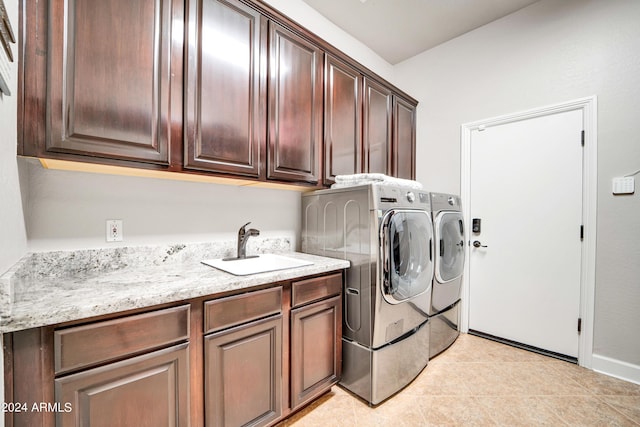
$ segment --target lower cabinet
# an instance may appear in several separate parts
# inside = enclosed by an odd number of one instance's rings
[[[282,416],[283,408],[283,287],[277,286],[270,288],[211,300],[204,303],[204,408],[206,426],[266,426]]]
[[[337,273],[293,282],[291,290],[291,336],[290,340],[291,356],[291,407],[294,411],[328,390],[339,381],[341,375],[342,333],[342,292],[343,282],[341,273]]]
[[[295,281],[285,285],[208,301],[204,303],[204,386],[205,426],[262,426],[271,425],[330,389],[340,378],[341,366],[342,282],[342,272]]]
[[[282,314],[261,321],[257,321],[225,331],[206,336],[204,345],[205,353],[205,426],[261,426],[266,425],[282,416]]]
[[[153,426],[189,426],[189,326],[190,308],[188,304],[170,308],[67,328],[56,329],[53,334],[56,414],[56,426],[62,427]]]
[[[188,342],[179,345],[97,368],[60,378],[55,380],[55,393],[59,411],[56,416],[56,425],[65,427],[80,426],[94,427],[127,426],[148,426],[152,427],[189,426],[188,410],[189,406],[188,395]]]
[[[5,334],[5,402],[23,402],[28,411],[4,413],[6,427],[75,427],[140,426],[157,427],[216,426],[272,426],[327,391],[339,381],[341,373],[341,342],[343,272],[333,273],[290,281],[221,298],[213,296],[178,302],[173,306],[95,321],[85,319],[71,325],[49,326]],[[30,410],[44,406],[44,410]]]
[[[314,303],[304,307],[292,310],[291,317],[291,404],[293,409],[297,408],[323,393],[339,380],[341,369],[341,349],[339,345],[341,341],[341,300],[340,295],[327,300]]]

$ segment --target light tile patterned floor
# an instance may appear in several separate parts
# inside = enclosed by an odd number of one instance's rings
[[[427,367],[406,389],[374,408],[337,386],[299,413],[281,423],[277,427],[338,426],[452,426],[456,425],[485,426],[640,426],[640,386],[600,374],[575,365],[463,333],[450,348],[429,362]]]

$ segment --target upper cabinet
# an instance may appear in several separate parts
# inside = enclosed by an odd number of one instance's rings
[[[21,59],[19,63],[18,130],[18,154],[27,156],[69,160],[187,173],[196,173],[319,187],[332,184],[336,175],[366,172],[377,172],[404,177],[415,177],[415,101],[321,39],[261,1],[243,0],[100,0],[45,0],[23,2],[22,17]]]
[[[271,20],[269,35],[269,64],[268,123],[269,128],[268,145],[268,177],[286,181],[303,181],[317,184],[319,177],[321,156],[323,110],[322,84],[323,80],[323,51],[317,46]]]
[[[362,122],[362,76],[359,70],[328,54],[325,59],[325,88],[324,123],[324,183],[328,185],[334,182],[335,175],[360,173],[362,169],[362,140],[361,136]]]
[[[415,179],[415,155],[416,103],[411,102],[396,95],[393,102],[393,115],[394,119],[393,130],[393,175],[400,178],[411,179]]]
[[[50,7],[47,79],[46,95],[47,103],[44,142],[44,151],[167,164],[169,160],[172,115],[170,99],[171,93],[173,81],[174,66],[172,59],[172,33],[181,31],[182,25],[173,26],[173,1],[149,0],[132,2],[128,0],[51,0]],[[39,24],[28,19],[26,24],[32,27]],[[41,16],[34,16],[35,21],[41,20]]]
[[[363,123],[364,161],[364,171],[368,173],[380,173],[392,175],[392,159],[391,155],[392,137],[392,121],[393,95],[391,90],[387,87],[369,78],[364,78],[364,85]]]
[[[389,87],[364,74],[356,68],[328,54],[325,61],[324,166],[324,184],[331,185],[337,175],[360,173],[380,173],[407,179],[415,179],[415,113],[416,103],[400,97]]]
[[[185,101],[185,168],[258,177],[265,174],[262,167],[266,132],[264,124],[265,101],[265,58],[261,57],[266,48],[266,19],[257,11],[236,0],[199,0],[190,2],[188,17],[187,63]]]

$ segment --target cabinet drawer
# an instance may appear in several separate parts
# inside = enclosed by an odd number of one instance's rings
[[[183,343],[174,346],[55,379],[55,397],[62,410],[57,411],[55,426],[60,427],[113,425],[124,426],[189,426],[189,343]],[[35,426],[50,425],[40,419],[38,423],[28,424]]]
[[[189,338],[189,305],[177,307],[86,325],[54,331],[55,373],[60,374],[71,370],[85,367],[168,345]]]
[[[282,300],[282,288],[279,287],[267,289],[219,299],[206,302],[204,306],[204,316],[205,334],[233,326],[281,312]]]
[[[292,287],[292,307],[296,307],[308,303],[328,297],[341,294],[342,290],[342,273],[337,273],[331,275],[309,279],[301,281],[293,282]]]

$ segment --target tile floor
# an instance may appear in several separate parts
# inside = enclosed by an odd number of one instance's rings
[[[452,426],[457,425],[480,426],[640,426],[640,386],[590,371],[579,366],[462,333],[457,341],[447,350],[433,359],[418,377],[401,392],[374,408],[337,386],[308,407],[279,424],[278,427],[335,426]]]

